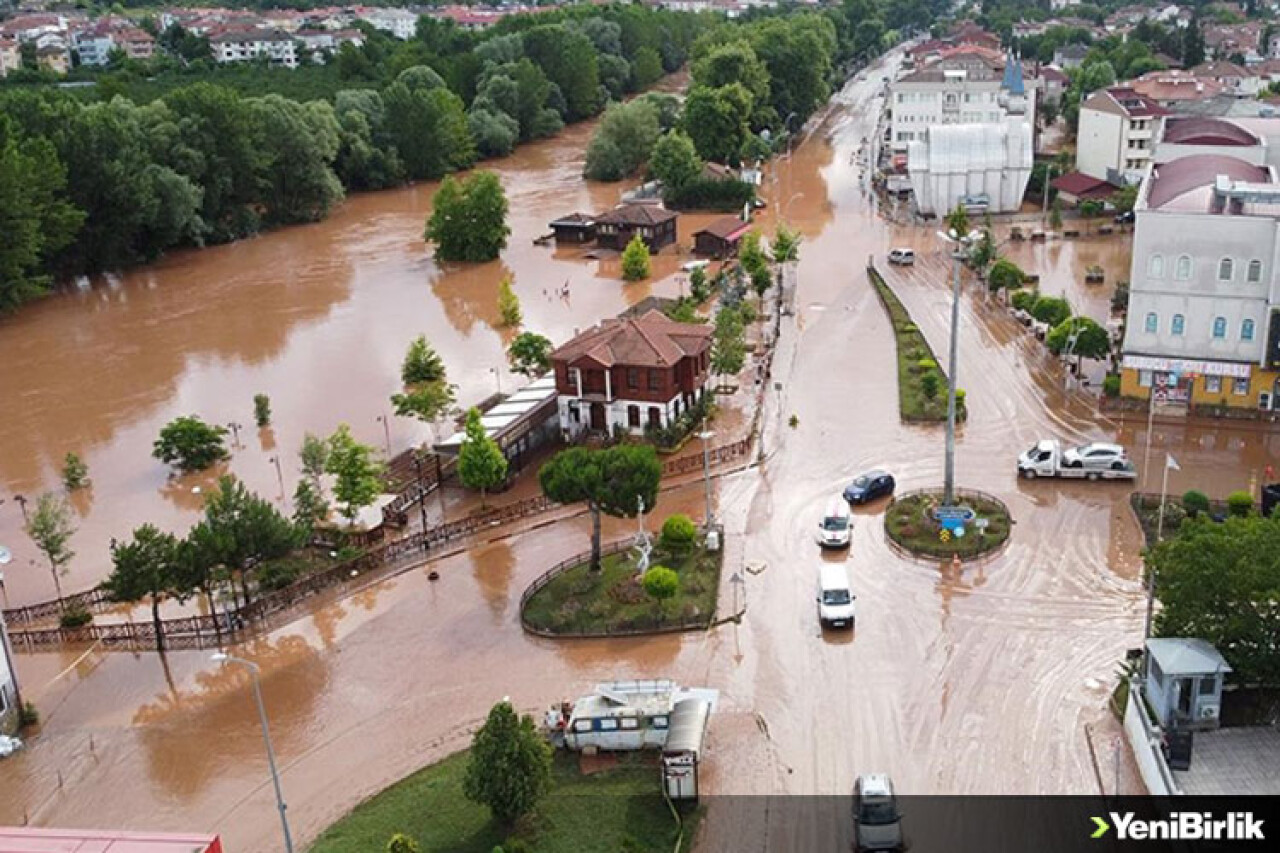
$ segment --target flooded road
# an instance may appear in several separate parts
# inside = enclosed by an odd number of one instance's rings
[[[783,215],[803,231],[796,317],[785,321],[765,417],[765,463],[718,481],[718,514],[729,531],[721,601],[732,601],[734,571],[745,580],[746,621],[702,635],[558,643],[526,636],[516,620],[520,592],[549,565],[588,547],[586,517],[487,542],[436,563],[437,583],[419,568],[322,609],[238,652],[259,662],[295,835],[308,840],[368,794],[464,744],[491,704],[505,696],[530,713],[610,678],[665,676],[722,690],[701,778],[713,794],[846,794],[859,773],[889,772],[902,793],[1088,793],[1097,791],[1083,728],[1092,724],[1108,744],[1117,730],[1104,708],[1118,660],[1142,635],[1137,531],[1127,511],[1125,484],[1020,482],[1013,471],[1016,452],[1041,437],[1121,439],[1140,462],[1147,427],[1101,418],[1030,336],[971,284],[962,303],[959,380],[971,414],[958,437],[957,483],[1000,496],[1018,522],[999,556],[958,570],[902,559],[885,545],[879,504],[859,511],[849,554],[821,556],[811,537],[824,505],[857,471],[877,465],[892,469],[902,490],[937,485],[943,472],[942,430],[899,423],[891,328],[862,271],[867,257],[907,241],[922,254],[914,270],[889,273],[891,282],[937,353],[945,352],[949,317],[948,264],[925,230],[890,225],[875,215],[856,159],[861,139],[873,132],[876,84],[854,82],[840,94],[825,120],[767,185],[770,215]],[[404,342],[420,331],[451,345],[450,369],[482,396],[502,338],[492,327],[499,263],[437,288],[419,238],[427,190],[354,198],[330,222],[297,231],[335,265],[337,284],[296,255],[294,271],[271,267],[301,235],[275,234],[227,251],[256,252],[262,277],[236,289],[211,272],[205,282],[240,295],[224,304],[136,282],[73,297],[76,324],[54,323],[52,299],[0,331],[47,325],[32,349],[84,325],[87,351],[126,359],[164,388],[103,370],[119,384],[115,419],[49,393],[22,433],[26,456],[5,448],[4,470],[39,480],[80,426],[67,410],[93,422],[105,449],[128,439],[144,458],[154,427],[171,414],[206,407],[246,423],[253,391],[273,393],[283,435],[348,418],[369,442],[381,437],[371,415],[392,387]],[[230,852],[278,850],[278,824],[247,681],[198,654],[95,654],[18,656],[27,694],[42,707],[46,727],[28,750],[0,765],[0,821],[220,831]],[[503,163],[516,231],[508,255],[531,329],[565,335],[581,320],[579,293],[598,314],[611,313],[651,285],[630,288],[528,243],[551,214],[608,202],[575,178],[580,166],[552,160],[564,137]],[[1217,496],[1240,485],[1277,450],[1266,431],[1156,426],[1152,445],[1181,455],[1174,489],[1197,483]],[[758,810],[750,820],[718,818],[712,805],[708,849],[832,850],[848,841],[845,821],[807,821]],[[130,340],[199,340],[166,324],[169,313],[223,317],[265,340],[205,345],[154,369]],[[813,597],[815,573],[823,558],[846,561],[857,597],[858,625],[851,635],[818,630]],[[94,386],[76,373],[100,368],[51,351],[47,380],[63,390]],[[275,478],[252,434],[232,464],[266,492]],[[662,495],[655,521],[674,510],[702,513],[697,481]],[[541,277],[573,276],[573,308],[540,299]],[[166,506],[159,469],[132,497],[144,507]],[[95,317],[151,304],[126,332]],[[611,540],[631,534],[632,521],[605,526]],[[253,296],[270,323],[239,304]],[[416,437],[403,421],[392,443]]]

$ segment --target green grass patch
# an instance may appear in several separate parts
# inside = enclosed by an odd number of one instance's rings
[[[680,586],[675,596],[661,605],[645,593],[637,572],[634,552],[627,551],[603,557],[601,572],[592,572],[586,562],[564,572],[534,594],[526,604],[521,618],[533,629],[568,635],[653,630],[679,625],[707,625],[714,619],[722,552],[709,553],[698,547],[686,555],[677,555],[657,547],[651,557],[651,565],[661,565],[675,570],[680,578]]]
[[[909,495],[894,501],[885,513],[885,533],[897,544],[915,554],[946,559],[958,555],[963,559],[980,555],[995,549],[1007,540],[1011,527],[1011,520],[1006,507],[1001,502],[973,495],[958,495],[959,503],[975,510],[979,519],[986,519],[988,523],[984,531],[968,523],[964,537],[942,536],[942,526],[933,518],[932,511],[941,501],[941,492]]]
[[[905,421],[947,421],[947,377],[940,367],[936,356],[906,309],[877,271],[869,268],[868,275],[890,318],[895,336],[897,352],[900,418]],[[957,394],[957,421],[963,421],[968,416],[964,399],[959,388]]]
[[[468,800],[461,790],[468,754],[464,751],[422,769],[366,801],[326,830],[310,848],[310,853],[380,853],[393,833],[405,833],[416,840],[424,853],[488,853],[513,837],[527,846],[511,843],[510,848],[539,853],[596,853],[600,851],[630,853],[672,853],[679,831],[672,813],[661,795],[659,770],[652,755],[624,754],[617,768],[587,775],[580,773],[576,755],[562,752],[555,755],[551,789],[534,812],[524,818],[510,835],[491,820],[487,809]],[[701,809],[685,811],[682,850],[690,849]]]

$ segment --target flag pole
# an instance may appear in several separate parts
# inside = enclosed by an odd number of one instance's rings
[[[1147,574],[1147,601],[1144,628],[1144,641],[1151,637],[1155,591],[1154,568],[1148,564],[1146,568]],[[1168,470],[1169,472],[1171,458],[1166,453],[1166,460],[1163,469],[1161,496],[1159,507],[1157,525],[1157,536],[1154,544],[1158,545],[1162,539],[1163,523],[1167,492]]]

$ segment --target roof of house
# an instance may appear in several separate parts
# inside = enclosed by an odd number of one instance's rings
[[[644,204],[625,204],[594,217],[597,223],[601,223],[634,226],[649,226],[662,224],[678,217],[678,213],[656,205]]]
[[[1051,181],[1051,186],[1061,192],[1081,198],[1109,198],[1117,188],[1108,182],[1079,172],[1070,172]]]
[[[705,233],[710,234],[721,239],[728,240],[735,239],[750,229],[751,223],[743,221],[735,216],[727,216],[718,219],[696,232],[694,236]]]
[[[1069,79],[1067,75],[1061,70],[1052,66],[1040,66],[1035,69],[1033,76],[1052,82],[1066,83]]]
[[[549,227],[553,228],[558,226],[569,227],[577,226],[584,227],[588,227],[595,224],[595,217],[579,212],[573,212],[573,213],[563,216],[549,223]]]
[[[1218,176],[1225,176],[1233,180],[1258,183],[1272,183],[1270,170],[1266,167],[1253,165],[1231,156],[1215,154],[1199,154],[1177,159],[1168,163],[1157,165],[1153,170],[1147,197],[1148,206],[1152,209],[1168,208],[1172,203],[1199,190],[1212,187]],[[1188,199],[1177,208],[1201,209],[1197,199]]]
[[[1198,638],[1153,638],[1146,641],[1146,647],[1161,670],[1167,676],[1181,676],[1234,671],[1214,646],[1205,640]]]
[[[701,175],[704,179],[715,180],[731,180],[736,178],[734,171],[729,167],[724,165],[712,162],[705,162]]]
[[[1178,117],[1174,116],[1166,122],[1162,142],[1192,145],[1240,146],[1252,146],[1261,143],[1257,136],[1239,125],[1219,118],[1199,117]]]
[[[1222,93],[1223,85],[1211,79],[1194,77],[1190,72],[1179,70],[1167,70],[1147,73],[1128,83],[1128,87],[1138,93],[1160,102],[1173,102],[1183,100],[1200,100]]]
[[[617,365],[647,367],[672,367],[684,357],[701,353],[710,346],[713,330],[709,325],[684,323],[672,320],[655,309],[639,317],[609,319],[578,335],[552,352],[552,360],[573,362],[585,356],[606,367]]]
[[[1251,72],[1234,63],[1226,61],[1212,61],[1199,64],[1190,69],[1191,74],[1198,77],[1221,78],[1246,78],[1256,76],[1256,73]]]
[[[1161,106],[1154,100],[1126,87],[1114,86],[1094,93],[1082,104],[1082,108],[1092,109],[1133,118],[1157,117],[1167,115],[1169,111]]]

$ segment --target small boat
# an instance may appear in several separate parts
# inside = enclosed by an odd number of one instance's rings
[[[675,706],[687,700],[695,700],[706,704],[710,713],[718,702],[718,691],[704,688],[685,688],[668,679],[652,679],[609,682],[597,685],[594,692],[573,702],[564,702],[547,710],[544,722],[554,744],[573,750],[628,751],[663,748],[666,744]]]

